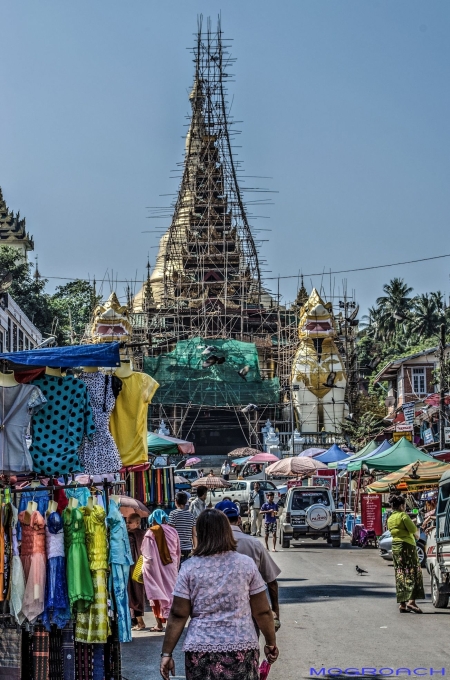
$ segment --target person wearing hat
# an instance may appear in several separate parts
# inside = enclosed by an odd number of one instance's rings
[[[274,617],[276,631],[281,626],[280,621],[278,587],[277,578],[281,571],[270,555],[264,548],[258,539],[248,535],[243,532],[240,526],[241,519],[239,509],[236,504],[231,501],[224,501],[215,505],[216,509],[222,511],[227,517],[231,526],[233,536],[237,543],[237,552],[248,556],[253,559],[261,576],[265,582],[267,586],[271,607]]]

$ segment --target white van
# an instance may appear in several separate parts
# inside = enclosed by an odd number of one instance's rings
[[[436,524],[429,535],[426,545],[427,561],[427,567],[430,573],[432,603],[435,608],[446,608],[448,604],[450,595],[450,471],[444,473],[440,481],[436,511]]]

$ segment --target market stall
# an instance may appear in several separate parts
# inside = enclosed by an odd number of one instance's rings
[[[124,515],[135,510],[143,517],[148,511],[144,505],[124,495],[125,481],[119,472],[147,461],[147,408],[158,386],[150,376],[133,371],[129,362],[120,358],[118,342],[0,354],[3,363],[0,380],[0,675],[12,680],[89,680],[121,678],[120,644],[131,641],[131,620],[126,587],[132,560]]]

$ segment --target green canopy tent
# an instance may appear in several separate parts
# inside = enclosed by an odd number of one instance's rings
[[[147,438],[147,443],[149,452],[155,455],[175,455],[180,453],[185,455],[195,453],[194,445],[190,442],[155,433],[148,433]]]
[[[411,444],[404,436],[397,443],[385,451],[372,457],[366,453],[365,455],[352,463],[349,463],[348,470],[360,470],[362,465],[366,463],[369,468],[390,472],[394,472],[405,466],[418,461],[434,461],[433,457],[422,452]]]
[[[345,459],[345,466],[348,470],[348,466],[351,462],[360,458],[363,456],[373,452],[379,445],[375,441],[371,441],[366,444],[360,451]],[[339,461],[328,464],[328,469],[335,469],[341,466]]]

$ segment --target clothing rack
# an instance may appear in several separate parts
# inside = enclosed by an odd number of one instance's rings
[[[71,639],[74,673],[73,677],[83,678],[87,672],[94,673],[95,666],[103,668],[102,676],[109,680],[122,680],[120,644],[118,636],[118,618],[119,612],[116,601],[114,589],[112,589],[110,595],[112,599],[115,615],[110,621],[111,633],[106,642],[101,644],[78,642],[74,640],[74,623],[70,622],[64,629],[58,629],[53,625],[49,633],[41,623],[32,623],[25,621],[20,625],[14,621],[9,613],[0,612],[0,632],[0,643],[4,646],[11,635],[16,649],[21,649],[21,657],[20,666],[21,678],[32,678],[36,680],[45,680],[39,673],[39,658],[42,651],[60,655],[61,646],[60,641],[63,633]],[[28,485],[22,488],[15,488],[15,484],[0,483],[0,495],[9,490],[11,495],[29,493],[48,492],[50,496],[53,491],[69,489],[91,489],[95,487],[103,488],[105,510],[107,515],[109,510],[109,490],[125,485],[125,480],[110,481],[104,477],[103,482],[94,482],[92,478],[86,483],[75,482],[55,485],[51,480],[48,485],[42,484],[42,476],[40,486]],[[57,661],[63,665],[62,657]],[[26,667],[21,664],[26,663]]]

